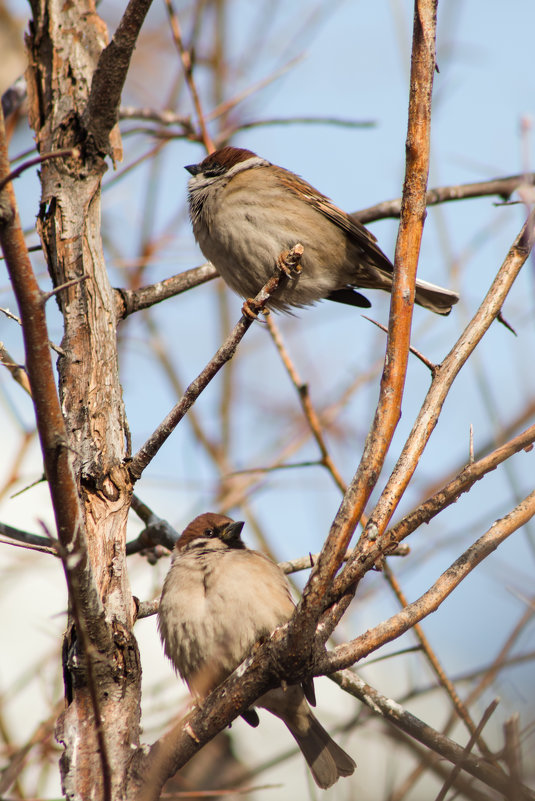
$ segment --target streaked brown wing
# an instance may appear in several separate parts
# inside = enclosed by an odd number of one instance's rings
[[[278,168],[280,182],[287,188],[311,204],[328,219],[341,229],[346,232],[357,247],[361,249],[376,266],[390,273],[394,270],[392,263],[376,244],[376,237],[359,222],[334,205],[330,199],[321,193],[300,177],[294,175],[283,168]]]

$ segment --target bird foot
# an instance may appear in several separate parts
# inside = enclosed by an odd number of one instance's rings
[[[282,272],[289,278],[295,278],[299,276],[302,270],[302,267],[300,261],[305,248],[299,243],[290,250],[281,252],[277,259],[277,265]]]
[[[242,315],[252,320],[257,320],[261,307],[253,298],[247,298],[244,302],[242,306]]]

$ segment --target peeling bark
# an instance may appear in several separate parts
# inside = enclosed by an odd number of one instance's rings
[[[107,42],[107,31],[91,0],[78,0],[67,5],[57,0],[32,2],[33,21],[27,41],[29,56],[28,79],[31,123],[35,130],[38,148],[41,154],[64,147],[76,147],[78,155],[41,164],[42,193],[38,226],[54,287],[75,280],[55,295],[64,321],[63,354],[58,361],[60,401],[84,519],[88,565],[104,608],[105,632],[95,633],[91,620],[71,615],[64,643],[64,665],[66,707],[57,724],[57,738],[64,745],[61,767],[64,791],[68,799],[122,799],[133,746],[139,743],[141,676],[138,648],[132,631],[135,615],[125,557],[126,526],[132,488],[130,478],[123,465],[128,450],[128,431],[118,374],[115,296],[108,280],[100,235],[100,183],[106,168],[103,153],[97,152],[82,120],[101,53]],[[76,610],[76,586],[71,588],[70,611]],[[110,150],[117,154],[116,132],[108,131],[114,140]]]

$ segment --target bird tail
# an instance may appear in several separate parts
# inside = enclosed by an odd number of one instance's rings
[[[354,760],[333,740],[310,710],[307,716],[306,728],[299,724],[303,721],[296,722],[291,719],[284,719],[285,724],[296,741],[310,769],[316,784],[324,790],[334,784],[339,778],[351,775],[354,771],[356,766]]]
[[[416,283],[415,302],[419,305],[438,314],[447,315],[450,313],[452,306],[458,302],[459,296],[456,292],[446,289],[423,280],[417,279]]]
[[[455,292],[417,278],[415,293],[415,303],[435,313],[442,315],[448,315],[452,307],[459,301],[459,295]],[[358,278],[354,284],[359,288],[381,289],[390,293],[392,289],[392,283],[393,279],[392,270],[382,266],[368,265],[368,269],[364,273],[359,273]],[[343,297],[345,291],[348,295],[351,290],[339,290],[339,297],[333,297],[332,299],[352,305],[365,305],[355,302]]]
[[[257,701],[256,705],[265,708],[283,721],[296,741],[310,769],[316,784],[323,789],[330,787],[341,777],[351,775],[357,766],[351,757],[335,743],[313,714],[304,696],[302,688],[297,685],[289,685],[285,690],[277,689],[269,691]]]

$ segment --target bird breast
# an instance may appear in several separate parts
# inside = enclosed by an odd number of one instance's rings
[[[195,694],[204,695],[219,683],[239,665],[259,639],[270,634],[277,626],[289,619],[294,608],[286,578],[277,566],[261,554],[248,550],[222,550],[215,551],[193,549],[178,555],[165,580],[159,609],[159,627],[167,655]]]

